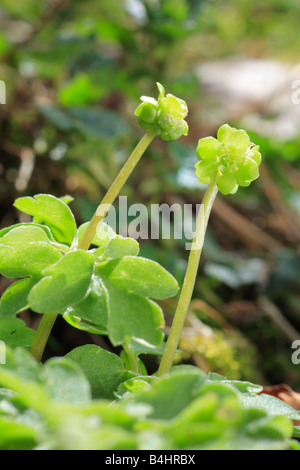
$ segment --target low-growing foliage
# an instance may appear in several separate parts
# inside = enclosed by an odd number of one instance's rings
[[[0,368],[1,397],[0,428],[0,449],[124,450],[170,449],[245,450],[276,450],[297,447],[297,442],[290,439],[293,433],[292,419],[299,419],[299,413],[276,398],[261,394],[262,387],[248,383],[228,380],[221,376],[207,375],[196,367],[176,366],[166,377],[140,376],[126,371],[118,357],[93,345],[87,345],[74,351],[66,358],[52,358],[42,366],[33,359],[29,352],[19,348],[7,351],[7,365]]]

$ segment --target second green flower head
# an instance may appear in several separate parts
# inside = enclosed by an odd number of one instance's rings
[[[259,166],[261,162],[261,155],[259,151],[259,147],[251,143],[248,135],[246,131],[233,128],[226,124],[219,128],[216,139],[212,137],[207,137],[199,140],[198,146],[196,152],[197,156],[200,161],[195,165],[198,178],[201,183],[208,184],[212,178],[216,178],[216,183],[219,190],[222,194],[233,194],[237,191],[239,186],[249,186],[251,182],[259,177]]]

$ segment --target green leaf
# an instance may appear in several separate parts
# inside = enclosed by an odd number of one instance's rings
[[[37,313],[51,313],[62,310],[79,302],[84,298],[88,290],[93,272],[94,258],[92,254],[81,250],[68,253],[55,264],[46,268],[43,272],[44,278],[39,281],[33,288],[30,293],[28,299],[30,308]]]
[[[54,402],[62,402],[75,404],[86,403],[90,401],[91,397],[90,385],[81,368],[74,362],[65,358],[52,358],[46,362],[42,370],[41,377],[45,384],[50,396]]]
[[[43,228],[35,224],[29,224],[25,225],[14,226],[9,228],[2,231],[3,235],[0,239],[0,262],[9,254],[13,254],[13,249],[21,248],[28,243],[39,242],[50,243],[47,234]]]
[[[149,388],[149,383],[153,383],[155,380],[159,380],[158,378],[149,376],[139,376],[128,379],[124,382],[120,384],[117,390],[114,394],[118,399],[132,397],[138,394],[145,388]]]
[[[75,349],[65,356],[78,364],[79,364],[89,381],[91,386],[92,394],[93,398],[105,398],[110,399],[114,398],[113,392],[117,390],[118,386],[123,382],[133,376],[133,374],[125,369],[124,365],[117,355],[111,353],[95,345],[85,345]]]
[[[224,381],[218,382],[214,382],[206,381],[201,388],[198,393],[198,395],[202,396],[206,394],[215,393],[220,397],[223,398],[227,398],[236,397],[237,393],[234,388],[230,387],[222,382]]]
[[[152,410],[148,417],[154,419],[165,420],[169,420],[175,417],[189,405],[195,397],[201,385],[206,380],[206,374],[199,369],[195,368],[181,372],[179,371],[173,372],[154,383],[151,389],[143,391],[137,398],[138,401],[152,406]]]
[[[133,338],[131,342],[133,353],[137,356],[141,355],[142,354],[146,354],[162,356],[164,352],[166,344],[162,343],[159,347],[156,347],[152,345],[141,339],[135,338]]]
[[[12,251],[12,248],[8,246],[2,245],[0,243],[0,260],[1,260],[8,254]]]
[[[221,382],[223,386],[224,385],[225,385],[229,388],[237,392],[256,395],[262,392],[263,391],[263,387],[246,381],[228,380],[227,379],[227,378],[215,373],[213,373],[209,372],[208,377],[209,381],[214,382]]]
[[[9,346],[13,348],[18,347],[30,347],[36,332],[26,327],[25,322],[18,318],[6,318],[4,319],[0,319],[0,340],[4,342],[6,346]]]
[[[24,407],[28,407],[32,410],[36,410],[44,416],[51,416],[52,425],[56,417],[54,416],[53,412],[50,408],[51,403],[49,399],[49,395],[40,380],[41,368],[40,363],[35,360],[30,352],[22,348],[17,348],[14,350],[7,346],[6,353],[6,358],[7,360],[5,365],[0,366],[0,384],[4,387],[13,391],[17,392],[17,402],[22,404]],[[55,408],[53,404],[51,408]]]
[[[244,407],[248,409],[252,409],[253,408],[264,411],[270,415],[275,416],[284,416],[292,420],[300,420],[300,413],[290,406],[281,400],[277,398],[270,395],[265,394],[261,394],[256,396],[252,396],[249,394],[241,394],[240,397],[241,402]]]
[[[60,197],[59,199],[64,202],[64,203],[68,205],[69,204],[74,201],[74,198],[71,196],[67,194],[67,195]]]
[[[9,419],[7,419],[0,417],[0,450],[30,450],[36,445],[37,437],[37,431],[33,428],[25,424],[17,422],[13,422]]]
[[[104,253],[104,257],[114,259],[121,258],[125,256],[137,256],[139,252],[139,245],[137,241],[131,238],[124,238],[120,236],[116,236],[109,241],[105,249]]]
[[[21,348],[14,351],[7,347],[7,364],[0,367],[0,385],[7,388],[0,389],[0,449],[35,449],[84,450],[94,449],[117,450],[121,449],[136,450],[142,449],[201,450],[288,450],[297,448],[295,441],[291,441],[293,430],[292,421],[283,415],[275,415],[267,407],[263,410],[256,407],[247,409],[241,402],[241,396],[253,396],[258,390],[251,384],[235,381],[234,385],[224,377],[211,374],[207,375],[194,366],[175,366],[168,375],[161,378],[153,376],[135,376],[127,371],[117,356],[94,345],[88,345],[76,349],[67,355],[73,357],[51,359],[43,367],[25,350]],[[108,395],[107,399],[90,400],[89,391],[90,387],[84,374],[88,376],[97,396]]]
[[[87,297],[73,307],[69,307],[66,312],[63,313],[63,318],[74,326],[76,327],[76,323],[74,324],[74,317],[81,321],[77,322],[78,326],[82,325],[82,320],[86,322],[84,330],[93,333],[97,332],[97,334],[107,334],[107,323],[108,319],[107,304],[107,296],[103,284],[99,278],[95,277],[92,281]]]
[[[109,225],[102,221],[102,223],[97,227],[97,231],[96,233],[91,244],[102,248],[103,253],[105,248],[111,239],[116,236],[115,232]],[[83,224],[79,227],[77,232],[78,242],[80,242],[83,236],[86,231],[89,224],[89,222]]]
[[[58,249],[48,243],[42,242],[31,242],[9,252],[0,263],[0,273],[5,276],[11,278],[20,278],[30,276],[40,276],[43,270],[47,267],[57,262],[62,256]]]
[[[5,233],[0,240],[0,244],[10,247],[15,248],[23,246],[31,242],[40,242],[49,243],[48,237],[45,231],[41,226],[34,224],[29,224],[25,225],[16,226],[10,230]]]
[[[176,417],[177,425],[181,427],[185,424],[188,424],[191,428],[191,424],[196,422],[213,422],[215,419],[215,414],[218,408],[218,394],[211,393],[197,398],[187,405]],[[173,429],[177,427],[175,425]]]
[[[73,315],[70,313],[68,313],[68,310],[62,314],[63,317],[65,321],[73,327],[82,331],[88,332],[89,333],[103,335],[103,334],[107,334],[107,330],[100,326],[100,327],[97,326],[86,321],[81,319],[80,317]]]
[[[178,282],[165,269],[155,262],[141,257],[125,256],[124,258],[110,261],[104,265],[98,267],[98,273],[102,276],[108,279],[112,286],[122,289],[144,296],[156,299],[164,299],[176,295],[178,288]]]
[[[30,291],[34,285],[38,280],[26,278],[18,281],[8,287],[2,296],[0,303],[0,319],[15,315],[29,307],[28,306],[28,301],[27,299]]]
[[[104,283],[107,290],[109,310],[108,323],[108,332],[110,340],[115,346],[123,344],[127,336],[144,340],[152,345],[159,347],[163,340],[163,333],[161,329],[164,325],[164,319],[163,314],[159,306],[152,301],[144,297],[121,290],[113,286],[105,280]]]
[[[22,347],[18,347],[14,350],[8,347],[6,351],[6,363],[3,367],[18,376],[18,378],[26,381],[35,382],[39,381],[41,366],[35,359],[30,352],[26,350]],[[2,322],[0,320],[0,325]]]
[[[6,227],[0,230],[0,237],[2,237],[12,230],[13,229],[20,227],[37,227],[43,229],[46,234],[48,238],[51,242],[55,242],[55,240],[48,226],[32,223],[34,222],[30,222],[28,223],[21,223]],[[35,241],[33,240],[32,240],[30,241]],[[1,239],[0,242],[1,244]]]
[[[255,421],[248,424],[247,429],[247,434],[257,438],[262,435],[265,437],[275,438],[279,439],[284,438],[288,438],[291,436],[293,429],[292,423],[284,416],[276,416],[272,417],[268,416],[265,416],[260,419],[255,420]]]
[[[70,245],[72,242],[77,230],[74,217],[68,205],[60,199],[51,195],[39,194],[33,197],[23,197],[19,198],[15,201],[14,206],[21,211],[32,216],[35,223],[45,223],[51,230],[56,240],[60,243],[64,243]]]
[[[298,440],[292,439],[291,438],[290,443],[291,449],[289,450],[298,450],[299,452],[300,448],[300,442]]]

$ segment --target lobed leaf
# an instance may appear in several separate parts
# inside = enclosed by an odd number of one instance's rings
[[[179,370],[175,371],[162,379],[154,383],[151,388],[143,391],[137,398],[137,401],[150,405],[152,409],[149,415],[152,419],[167,420],[174,418],[186,408],[195,398],[201,384],[205,382],[206,376],[202,371],[196,368],[191,368],[190,370],[186,370],[183,372]]]
[[[115,259],[122,258],[126,256],[137,256],[139,252],[139,245],[137,241],[131,238],[124,238],[120,236],[115,237],[110,239],[105,249],[104,254],[104,258],[108,258]]]
[[[103,252],[110,239],[116,236],[116,234],[114,230],[107,224],[103,221],[102,222],[97,228],[97,232],[92,241],[92,245],[94,245],[102,248]],[[86,231],[89,224],[89,222],[83,224],[78,228],[77,235],[78,241],[79,243],[83,236]]]
[[[139,338],[144,340],[152,345],[159,347],[163,340],[163,333],[161,329],[164,325],[164,319],[163,314],[159,306],[152,301],[142,296],[138,295],[116,288],[106,280],[103,281],[107,291],[108,301],[108,332],[110,340],[115,346],[123,343],[128,335],[133,338]]]
[[[43,223],[49,227],[55,238],[59,243],[63,243],[69,245],[71,245],[77,229],[74,217],[69,207],[63,200],[47,194],[39,194],[33,197],[23,197],[19,198],[15,201],[14,206],[21,211],[32,216],[34,222],[41,224]]]
[[[134,375],[130,372],[126,370],[122,362],[118,356],[103,349],[95,345],[87,345],[76,348],[65,356],[77,363],[84,372],[90,383],[93,398],[105,398],[110,399],[114,398],[113,392],[116,391],[119,385]]]
[[[48,238],[51,242],[55,242],[55,240],[53,236],[49,227],[48,227],[44,225],[38,224],[31,222],[27,222],[29,223],[22,223],[11,225],[13,226],[6,227],[0,230],[0,238],[7,234],[7,233],[16,228],[23,227],[36,227],[40,228],[45,231],[46,234]],[[1,243],[1,239],[0,241]]]
[[[164,299],[176,295],[178,288],[178,284],[171,274],[166,271],[162,266],[155,262],[141,257],[129,256],[124,256],[126,257],[114,260],[98,267],[97,272],[100,276],[107,278],[112,286],[140,295],[156,299]]]
[[[21,247],[31,242],[40,242],[49,243],[49,239],[47,234],[44,229],[40,226],[36,224],[29,224],[23,225],[16,226],[8,231],[4,233],[0,240],[0,244],[6,246],[13,248]]]
[[[55,264],[46,268],[43,272],[44,277],[34,286],[29,295],[28,300],[31,309],[38,313],[50,313],[62,310],[79,302],[84,298],[88,290],[93,272],[94,258],[92,254],[81,250],[68,253]]]
[[[0,263],[0,273],[9,278],[20,278],[30,276],[36,277],[37,276],[41,276],[42,271],[47,267],[57,262],[62,256],[62,255],[58,249],[48,243],[42,242],[30,242],[25,245],[9,251]]]
[[[66,358],[59,358],[52,358],[45,363],[40,375],[41,379],[45,384],[51,398],[55,402],[62,402],[75,404],[86,403],[90,401],[91,397],[91,392],[89,383],[81,368],[74,362]]]
[[[83,329],[92,333],[97,332],[97,334],[107,334],[108,309],[107,304],[107,296],[103,285],[101,279],[94,277],[88,295],[83,300],[72,307],[69,307],[63,314],[63,318],[68,322],[79,329]],[[76,323],[76,318],[81,320]],[[82,321],[87,322],[83,325]]]
[[[279,399],[270,395],[263,394],[252,396],[249,394],[244,394],[240,396],[241,402],[245,408],[250,409],[255,408],[264,411],[273,416],[284,416],[292,420],[300,420],[300,413],[286,403]]]
[[[4,342],[6,346],[9,346],[13,348],[20,347],[30,347],[32,343],[35,333],[32,329],[26,327],[26,324],[19,318],[10,318],[0,319],[0,340]]]

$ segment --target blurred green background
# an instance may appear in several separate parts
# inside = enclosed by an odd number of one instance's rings
[[[167,91],[184,99],[189,107],[189,135],[177,142],[164,143],[157,138],[122,191],[130,203],[200,204],[204,189],[194,176],[195,148],[200,137],[214,134],[223,122],[247,129],[255,143],[260,144],[263,161],[260,179],[234,196],[219,197],[214,207],[190,312],[181,344],[182,354],[177,359],[231,377],[272,384],[284,382],[296,388],[300,386],[299,366],[291,364],[292,340],[300,338],[300,264],[299,253],[300,231],[300,106],[296,80],[300,80],[300,4],[298,0],[266,0],[260,3],[249,0],[44,0],[0,0],[0,79],[6,83],[6,104],[0,104],[0,228],[26,219],[11,206],[16,197],[44,192],[60,196],[70,194],[75,198],[71,205],[79,224],[89,220],[105,192],[143,133],[137,124],[134,114],[141,95],[157,96],[156,81],[162,82]],[[141,254],[159,262],[182,283],[188,256],[183,240],[141,240]],[[47,351],[48,356],[64,354],[74,347],[90,342],[112,349],[105,339],[74,330],[60,318],[55,327]],[[176,298],[163,303],[168,329],[176,304]],[[29,326],[36,328],[39,317],[28,311],[21,315]],[[9,279],[0,279],[0,294],[8,287]],[[148,363],[150,371],[157,365]]]

